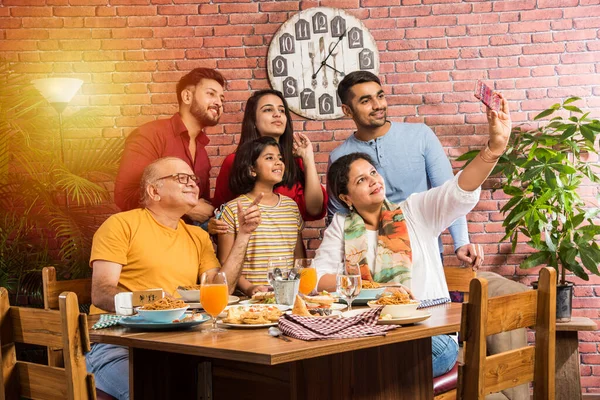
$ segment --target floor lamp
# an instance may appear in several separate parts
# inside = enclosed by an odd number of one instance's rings
[[[44,78],[31,81],[33,85],[58,113],[59,117],[60,150],[62,163],[65,164],[63,129],[63,124],[62,113],[72,99],[83,83],[83,80],[72,78],[59,78]],[[65,192],[67,209],[69,207],[68,194]]]

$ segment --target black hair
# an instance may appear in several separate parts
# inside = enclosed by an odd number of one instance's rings
[[[350,106],[349,92],[352,87],[358,84],[370,82],[375,82],[380,85],[381,85],[379,78],[374,74],[368,71],[353,71],[345,76],[339,84],[337,89],[337,93],[342,103],[348,106]]]
[[[327,184],[334,198],[339,200],[340,194],[348,195],[349,172],[351,165],[356,161],[362,159],[374,166],[375,164],[372,158],[366,153],[357,152],[344,155],[331,164],[327,173]],[[342,204],[347,208],[346,202],[341,201]]]
[[[225,87],[226,81],[222,74],[215,70],[210,68],[196,68],[191,71],[182,77],[181,77],[176,86],[177,98],[179,106],[182,104],[182,99],[181,92],[189,86],[195,86],[203,79],[207,79],[214,80],[219,83],[223,87]]]
[[[286,126],[283,134],[279,139],[280,150],[284,160],[285,166],[285,173],[281,184],[291,189],[297,182],[305,183],[305,175],[303,171],[296,162],[293,155],[293,131],[292,120],[288,105],[283,95],[280,91],[269,89],[254,92],[246,103],[241,132],[240,141],[237,152],[241,146],[247,142],[260,138],[261,134],[256,130],[256,118],[258,102],[264,95],[275,95],[281,99],[285,110],[286,122]]]
[[[272,137],[265,136],[245,143],[239,146],[234,160],[229,180],[229,187],[232,193],[236,196],[248,193],[253,189],[257,178],[251,175],[251,168],[256,166],[256,161],[264,149],[269,146],[276,146],[281,153],[281,148],[278,142]]]

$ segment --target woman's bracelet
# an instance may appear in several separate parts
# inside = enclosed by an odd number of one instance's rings
[[[499,154],[494,154],[489,147],[489,141],[488,143],[484,149],[480,151],[479,155],[482,160],[483,161],[487,163],[496,163],[503,153]]]

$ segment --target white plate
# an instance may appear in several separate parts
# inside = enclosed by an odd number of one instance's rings
[[[390,319],[391,320],[380,320],[376,323],[379,325],[406,325],[421,322],[427,319],[431,316],[431,313],[421,310],[417,310],[413,315],[406,317]],[[343,317],[353,317],[368,310],[362,309],[358,309],[344,312],[342,314]]]
[[[285,307],[288,309],[292,308],[291,306],[278,304],[270,304],[254,303],[253,300],[249,299],[248,300],[244,300],[239,302],[239,305],[271,305]],[[346,304],[337,303],[333,303],[331,306],[332,311],[333,310],[342,310],[347,308]]]
[[[275,307],[282,311],[286,311],[292,308],[292,307],[288,305],[274,304],[242,304],[242,302],[241,301],[239,305],[230,305],[224,308],[227,310],[232,307],[243,307],[247,309],[251,307],[271,307],[269,306]]]
[[[217,324],[233,328],[249,329],[270,327],[279,325],[278,324],[278,322],[276,322],[265,324],[236,324],[226,323],[221,320],[217,320]]]
[[[236,324],[223,322],[221,319],[217,321],[220,325],[236,328],[248,329],[257,328],[261,328],[275,326],[279,323],[275,322],[264,324]],[[271,307],[275,307],[284,312],[292,308],[286,305],[270,304],[249,304],[247,305],[236,305],[228,306],[224,309],[227,310],[233,307],[238,307],[242,308],[246,310],[250,308]],[[224,312],[219,315],[220,318],[225,318],[228,314]]]
[[[237,304],[240,300],[241,299],[237,296],[229,295],[228,301],[228,305]],[[201,303],[197,302],[186,302],[186,304],[188,304],[190,309],[203,309]]]

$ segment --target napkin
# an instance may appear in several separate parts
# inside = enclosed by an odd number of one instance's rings
[[[117,325],[119,321],[122,317],[121,315],[106,314],[102,314],[99,319],[92,327],[94,330],[106,328],[111,327]]]
[[[384,336],[388,331],[397,327],[393,325],[377,325],[377,323],[382,307],[374,308],[349,318],[330,318],[308,317],[289,314],[285,314],[279,321],[279,329],[286,335],[297,339],[306,340],[335,339],[340,339],[357,338],[371,336]]]

